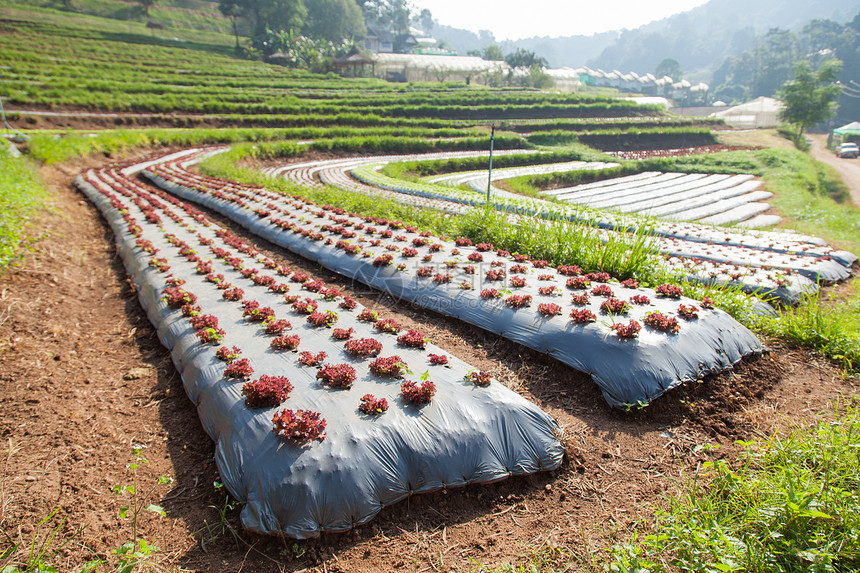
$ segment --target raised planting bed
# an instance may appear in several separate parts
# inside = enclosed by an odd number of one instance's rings
[[[762,352],[762,344],[745,328],[721,310],[704,308],[673,335],[649,328],[634,330],[653,311],[674,317],[681,305],[696,306],[699,302],[662,295],[629,282],[622,284],[603,273],[583,276],[576,267],[550,268],[547,263],[493,249],[491,245],[472,245],[468,239],[442,239],[392,221],[345,213],[334,207],[316,205],[299,197],[288,197],[257,187],[196,175],[176,163],[155,166],[145,172],[146,177],[173,194],[218,211],[254,233],[341,274],[394,296],[463,320],[554,357],[594,378],[608,403],[619,408],[645,404],[677,385],[729,368],[744,357]],[[579,310],[593,313],[595,320],[579,322]],[[605,307],[608,298],[619,301]]]
[[[643,228],[654,235],[654,249],[668,257],[690,258],[699,261],[712,261],[720,266],[761,269],[766,272],[733,272],[729,274],[745,277],[740,285],[744,290],[777,296],[791,302],[797,301],[804,293],[816,290],[818,281],[828,283],[846,279],[851,275],[850,267],[856,259],[856,255],[829,247],[819,239],[784,233],[729,229],[690,223],[671,223],[597,211],[576,206],[568,207],[540,200],[533,200],[495,189],[491,203],[496,210],[555,220],[562,220],[614,231],[632,231]],[[466,205],[481,206],[485,204],[485,192],[468,191],[421,182],[402,182],[384,175],[372,166],[364,166],[352,170],[353,175],[367,185],[405,194]],[[701,282],[721,284],[737,284],[736,278],[729,280],[717,269],[704,269],[690,278]]]
[[[818,287],[816,282],[778,264],[779,256],[741,247],[717,246],[656,236],[652,238],[652,246],[664,256],[662,262],[668,273],[681,273],[690,280],[701,284],[729,286],[794,303],[807,293],[815,292]],[[366,184],[350,176],[349,170],[366,163],[360,157],[352,160],[328,160],[295,164],[268,170],[267,174],[284,177],[302,186],[317,187],[323,184],[353,192],[382,197],[409,205],[457,214],[468,214],[472,207],[462,202],[449,201],[442,198],[430,198],[424,194],[403,193]],[[595,226],[594,230],[603,241],[608,240],[618,233]],[[748,262],[738,263],[733,261],[759,261],[763,257],[774,266],[760,267]],[[510,213],[506,215],[514,226],[527,217]],[[759,304],[757,312],[772,313],[766,304]]]
[[[115,232],[118,250],[147,314],[170,353],[205,429],[216,443],[216,463],[230,494],[243,503],[242,524],[253,531],[299,538],[314,537],[325,531],[345,531],[369,520],[383,508],[413,494],[474,483],[486,483],[558,467],[563,455],[558,424],[536,406],[495,381],[483,384],[490,377],[432,344],[422,333],[403,329],[393,320],[375,313],[329,285],[265,257],[183,201],[128,177],[136,169],[87,171],[75,184],[95,203]]]

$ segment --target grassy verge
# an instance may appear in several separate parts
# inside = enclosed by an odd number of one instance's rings
[[[5,151],[5,144],[0,144],[0,273],[4,272],[11,262],[14,261],[19,252],[19,247],[27,222],[34,211],[48,195],[46,191],[39,180],[31,163],[23,158],[14,158]]]
[[[649,527],[653,534],[615,548],[609,570],[629,572],[692,571],[741,571],[766,573],[796,571],[857,571],[860,566],[860,479],[858,472],[860,440],[860,421],[856,410],[851,409],[831,422],[819,422],[809,427],[797,429],[786,437],[775,436],[763,441],[742,443],[740,458],[735,464],[721,460],[704,464],[681,485],[681,490]]]
[[[312,189],[300,187],[286,180],[273,180],[251,169],[238,167],[234,161],[245,154],[242,149],[208,158],[201,166],[201,171],[207,174],[248,183],[260,184],[286,194],[299,194],[320,204],[333,204],[350,211],[371,215],[402,220],[444,236],[467,237],[476,242],[492,242],[496,247],[513,252],[527,253],[536,258],[548,260],[553,264],[578,264],[586,271],[605,271],[621,279],[633,277],[649,282],[657,281],[661,274],[646,231],[636,235],[618,235],[607,242],[602,241],[598,229],[586,226],[574,226],[564,222],[551,220],[536,222],[529,219],[519,224],[512,224],[506,215],[490,209],[476,209],[466,216],[446,215],[430,209],[420,209],[391,200],[335,189]]]

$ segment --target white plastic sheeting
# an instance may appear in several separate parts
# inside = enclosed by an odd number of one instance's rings
[[[253,366],[255,374],[286,375],[295,387],[287,401],[277,408],[248,409],[241,394],[242,383],[223,378],[224,364],[215,357],[215,347],[201,344],[186,319],[163,301],[164,276],[149,266],[150,255],[140,250],[118,211],[93,185],[78,177],[76,184],[98,207],[114,230],[119,252],[148,315],[172,357],[189,397],[196,405],[204,428],[216,443],[216,461],[224,483],[235,498],[246,503],[241,515],[244,526],[254,531],[300,538],[316,537],[323,531],[344,531],[369,520],[384,507],[410,495],[474,483],[483,483],[558,467],[563,455],[559,426],[540,409],[495,381],[483,389],[462,380],[474,368],[428,343],[424,350],[396,347],[392,334],[370,333],[370,325],[354,321],[360,307],[349,313],[338,308],[336,303],[319,299],[319,309],[338,309],[340,316],[337,327],[355,327],[357,337],[372,336],[384,342],[381,356],[399,355],[415,371],[427,370],[438,389],[432,401],[420,408],[406,404],[397,397],[400,383],[371,374],[365,361],[350,358],[330,336],[331,330],[309,326],[284,303],[283,296],[244,280],[240,273],[218,259],[211,260],[215,271],[238,285],[262,305],[274,308],[278,318],[288,318],[302,341],[300,349],[327,352],[331,363],[348,363],[355,367],[358,377],[350,390],[323,389],[315,379],[316,369],[297,364],[295,353],[273,352],[259,325],[244,320],[239,303],[222,300],[221,292],[194,270],[196,265],[179,256],[158,227],[144,223],[143,213],[127,199],[119,198],[143,228],[142,237],[160,249],[157,256],[167,258],[173,275],[188,281],[183,287],[195,294],[204,314],[216,315],[226,334],[224,344],[239,346]],[[328,422],[326,439],[302,445],[280,438],[272,432],[272,414],[285,407],[320,412]],[[185,216],[186,228],[163,216],[162,227],[204,253],[197,234],[217,241],[216,226],[199,226],[191,217]],[[357,412],[360,397],[367,392],[389,400],[389,411],[375,418]],[[90,173],[89,179],[103,190],[107,181],[127,186],[119,172]],[[449,356],[449,367],[428,365],[427,355],[432,352]],[[251,268],[259,259],[234,253]]]
[[[474,247],[455,247],[452,242],[433,239],[439,247],[433,251],[429,245],[415,247],[415,261],[430,256],[434,274],[450,273],[450,279],[442,283],[418,276],[415,270],[430,263],[415,263],[400,272],[393,265],[378,267],[371,264],[374,259],[389,252],[382,243],[375,247],[361,242],[361,256],[350,255],[335,245],[306,239],[299,234],[285,230],[273,221],[274,215],[260,218],[254,210],[272,206],[277,198],[274,194],[248,189],[241,196],[242,205],[227,197],[233,184],[226,182],[205,191],[178,184],[152,172],[145,172],[146,177],[173,194],[215,210],[257,235],[346,276],[394,296],[460,319],[552,356],[569,365],[592,376],[611,405],[622,407],[647,403],[677,385],[729,368],[745,356],[761,353],[764,347],[748,330],[721,310],[703,310],[697,319],[684,322],[678,335],[670,335],[644,327],[638,339],[620,339],[609,327],[615,322],[642,321],[646,313],[656,310],[674,316],[679,304],[697,305],[692,299],[662,299],[649,289],[628,289],[616,283],[610,285],[620,298],[638,295],[649,296],[651,303],[643,306],[633,305],[629,315],[614,317],[599,313],[600,296],[593,296],[588,306],[599,318],[597,322],[580,326],[566,318],[572,307],[566,303],[565,277],[550,269],[532,269],[526,273],[527,285],[516,290],[517,295],[531,295],[535,303],[529,308],[512,309],[499,300],[485,300],[478,294],[485,288],[505,288],[505,283],[484,282],[484,272],[501,268],[513,271],[508,258],[485,252],[475,275],[466,272],[467,256],[477,252]],[[324,225],[331,225],[331,219],[301,212],[301,228],[316,232]],[[540,303],[562,303],[563,316],[545,317],[534,311]],[[539,294],[538,288],[554,285],[561,296]],[[339,220],[363,225],[363,219],[343,216]],[[406,237],[405,245],[419,236],[415,233],[397,231]],[[471,288],[466,290],[458,286],[464,281],[471,281]],[[540,274],[552,275],[552,279],[536,280]],[[448,259],[457,264],[449,268]]]

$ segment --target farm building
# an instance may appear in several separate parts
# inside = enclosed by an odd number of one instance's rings
[[[468,56],[453,56],[418,54],[379,53],[374,55],[378,74],[384,78],[396,81],[425,82],[438,81],[475,81],[482,84],[481,77],[498,72],[506,72],[510,69],[504,62],[490,61],[478,57]]]
[[[759,97],[749,102],[714,113],[711,117],[723,119],[727,125],[737,128],[772,128],[779,125],[779,113],[783,107],[782,103],[775,99],[766,97]]]
[[[835,146],[847,141],[860,141],[860,122],[853,122],[838,128],[834,129],[832,133],[832,144]]]

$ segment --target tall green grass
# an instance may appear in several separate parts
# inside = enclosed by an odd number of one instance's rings
[[[282,179],[273,180],[253,170],[236,166],[236,159],[245,156],[243,149],[211,157],[201,164],[201,171],[209,175],[250,183],[260,184],[286,194],[299,194],[320,204],[333,204],[350,211],[406,221],[441,235],[469,238],[476,242],[491,242],[498,248],[514,252],[526,253],[535,258],[547,260],[553,264],[577,264],[587,271],[605,271],[619,278],[635,277],[652,282],[661,275],[647,229],[633,235],[619,233],[604,241],[596,228],[580,225],[573,225],[560,220],[535,221],[527,218],[513,224],[508,215],[489,208],[475,209],[465,216],[444,214],[434,210],[418,208],[387,199],[332,188],[318,189],[304,188]]]
[[[643,572],[679,571],[772,573],[791,572],[844,572],[860,570],[860,420],[855,408],[831,421],[823,421],[794,431],[786,437],[776,436],[757,442],[744,442],[737,463],[721,460],[705,463],[681,484],[681,490],[658,515],[652,526],[653,534],[615,548],[612,561],[607,568],[612,571]]]
[[[33,213],[46,198],[47,194],[38,177],[32,164],[24,158],[13,158],[5,149],[5,142],[0,142],[0,273],[4,272],[19,253],[20,242],[23,237],[27,223]]]

